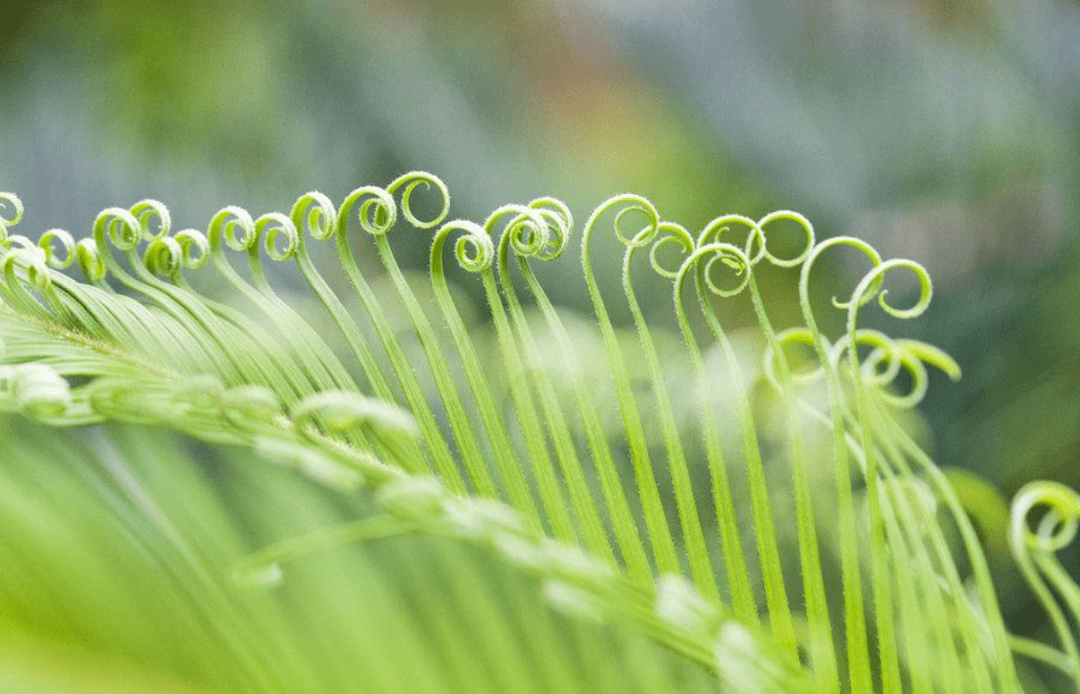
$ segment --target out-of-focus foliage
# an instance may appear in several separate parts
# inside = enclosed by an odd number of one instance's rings
[[[489,558],[449,541],[400,537],[353,545],[346,553],[329,542],[327,550],[287,563],[288,582],[274,590],[245,588],[232,582],[233,567],[253,551],[285,536],[333,527],[373,512],[369,499],[343,498],[280,468],[258,465],[235,449],[193,445],[159,431],[113,427],[83,433],[81,444],[38,426],[5,422],[0,554],[6,568],[0,582],[0,684],[5,692],[57,694],[97,692],[201,694],[212,692],[294,692],[363,691],[458,692],[631,691],[711,691],[709,677],[638,637],[560,616],[536,598],[537,586]]]

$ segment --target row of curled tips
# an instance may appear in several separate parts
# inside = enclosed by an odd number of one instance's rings
[[[450,197],[446,184],[431,174],[411,171],[385,187],[363,186],[353,191],[338,208],[322,193],[310,192],[300,197],[288,215],[270,212],[255,219],[245,209],[230,205],[212,217],[206,234],[189,228],[170,236],[172,222],[168,209],[157,200],[142,200],[128,209],[109,207],[94,220],[93,237],[76,242],[68,232],[56,228],[43,233],[36,246],[42,253],[32,253],[27,243],[7,232],[22,219],[23,207],[16,195],[0,193],[0,225],[5,245],[26,252],[5,260],[7,268],[17,256],[28,259],[28,272],[42,285],[48,282],[47,268],[64,269],[76,262],[90,281],[101,281],[111,265],[104,245],[128,252],[142,242],[148,243],[141,262],[153,274],[174,278],[182,269],[197,269],[225,247],[257,256],[260,242],[268,257],[279,262],[291,258],[302,243],[302,234],[318,240],[345,233],[349,217],[355,212],[362,230],[379,237],[393,228],[399,213],[417,228],[432,228],[442,223],[449,211]],[[833,297],[834,307],[848,310],[852,326],[857,309],[875,299],[892,316],[911,319],[925,311],[932,293],[929,275],[920,264],[906,260],[883,260],[873,247],[857,238],[840,236],[816,243],[813,227],[803,215],[786,210],[775,211],[755,221],[742,215],[723,215],[709,222],[694,239],[679,225],[663,221],[653,204],[641,196],[626,194],[610,198],[593,211],[583,231],[583,255],[587,256],[589,240],[603,215],[614,215],[611,224],[617,238],[630,250],[649,246],[650,263],[659,276],[680,281],[695,267],[704,286],[719,296],[735,296],[749,284],[751,268],[763,260],[780,267],[802,266],[800,292],[806,304],[810,269],[825,250],[841,246],[855,247],[872,265],[845,302]],[[506,205],[495,210],[482,225],[460,219],[446,223],[434,234],[437,247],[453,232],[462,232],[454,244],[454,257],[465,270],[478,272],[490,267],[497,254],[492,238],[507,242],[518,257],[548,260],[558,257],[567,246],[574,219],[568,207],[558,199],[543,197],[524,205]],[[903,367],[917,380],[914,395],[922,392],[921,355],[880,339],[862,371],[870,384],[880,385],[893,380]],[[919,297],[911,307],[897,308],[888,302],[883,284],[886,273],[903,268],[914,274],[919,284]],[[781,221],[793,222],[803,236],[798,254],[780,258],[770,248],[765,230]],[[845,347],[852,353],[875,338],[875,333],[858,331],[828,347],[832,358]],[[419,191],[434,192],[436,213],[423,219],[414,209],[413,195]],[[807,329],[791,329],[780,334],[782,342],[808,343],[816,331],[812,323]],[[749,231],[742,247],[723,239],[736,225]],[[668,247],[677,247],[683,262],[676,270],[663,255]],[[715,276],[719,267],[736,274],[737,282],[722,285]],[[801,381],[813,380],[818,370],[797,377]],[[767,373],[772,370],[773,355],[766,362]]]

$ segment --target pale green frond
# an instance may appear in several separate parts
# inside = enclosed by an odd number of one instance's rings
[[[115,422],[166,428],[300,471],[346,500],[374,493],[358,516],[282,532],[200,576],[214,585],[233,574],[245,585],[280,579],[287,594],[300,570],[348,547],[438,541],[447,574],[471,609],[468,632],[454,632],[455,613],[421,590],[417,596],[438,646],[405,640],[398,655],[436,692],[441,671],[464,683],[451,691],[480,691],[493,681],[461,643],[474,645],[499,678],[498,691],[537,691],[522,674],[538,663],[567,686],[578,677],[525,625],[531,645],[518,643],[489,586],[453,557],[491,556],[535,588],[515,593],[513,609],[546,625],[548,603],[585,621],[632,629],[717,678],[723,692],[1019,692],[1014,651],[1079,677],[1073,628],[1080,617],[1080,592],[1053,557],[1077,526],[1072,491],[1040,487],[1019,497],[1013,549],[1056,628],[1060,649],[1008,636],[976,531],[946,477],[905,431],[899,413],[922,401],[932,366],[957,379],[960,366],[934,346],[859,327],[859,312],[877,307],[896,320],[914,319],[928,307],[933,290],[924,268],[910,260],[886,259],[859,238],[818,239],[808,219],[784,210],[757,219],[723,214],[692,235],[639,195],[617,195],[594,209],[582,229],[580,268],[593,318],[582,322],[551,302],[535,263],[557,262],[571,244],[573,214],[552,197],[498,207],[482,222],[451,220],[449,190],[434,175],[411,171],[388,185],[359,187],[337,207],[319,192],[301,196],[288,215],[224,208],[203,231],[174,231],[165,205],[150,200],[100,213],[87,240],[52,229],[35,242],[11,232],[22,213],[16,197],[6,194],[0,252],[0,409],[60,427]],[[812,299],[811,272],[824,252],[852,248],[871,266],[851,292],[823,309]],[[777,326],[757,279],[765,265],[790,272],[804,325]],[[430,234],[430,289],[402,269],[394,252],[392,233]],[[666,317],[643,310],[638,256],[647,252],[654,275],[647,282],[671,297]],[[913,274],[919,293],[907,308],[886,299],[893,274]],[[254,676],[268,692],[288,676],[238,656],[237,677]],[[209,272],[236,297],[205,296],[186,277]],[[482,298],[486,321],[470,326],[462,316],[469,283]],[[315,639],[335,639],[336,620],[329,609],[306,624]],[[625,247],[620,268],[605,268],[598,250],[606,236]],[[755,329],[729,327],[724,302],[743,302]],[[819,327],[822,310],[846,314],[845,332],[829,338]],[[317,301],[304,304],[282,290],[291,271]],[[372,687],[404,692],[401,674],[382,669]],[[252,626],[225,614],[217,628],[237,639]],[[797,254],[777,256],[775,236],[793,232]],[[316,259],[319,242],[338,257],[341,277]],[[621,272],[622,298],[604,293],[603,275]],[[1052,506],[1035,532],[1027,525],[1030,508]],[[250,466],[244,484],[259,487],[264,468]],[[370,633],[352,646],[383,653]],[[73,264],[83,271],[82,283],[60,271]],[[621,327],[613,317],[628,312],[634,328]],[[409,616],[390,631],[411,634]],[[228,259],[233,252],[247,256],[243,269]],[[283,662],[302,670],[306,654]]]

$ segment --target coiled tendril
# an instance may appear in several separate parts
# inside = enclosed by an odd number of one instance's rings
[[[815,339],[822,340],[824,344],[824,352],[833,353],[832,345],[824,336],[816,335],[808,328],[800,326],[782,330],[776,334],[776,342],[780,352],[790,345],[814,348]],[[780,391],[782,386],[777,377],[776,371],[778,355],[772,345],[766,345],[762,357],[764,374],[773,387]],[[791,383],[798,385],[804,385],[820,381],[825,377],[824,366],[819,363],[810,369],[798,372],[792,372],[789,376]]]
[[[876,330],[859,329],[854,333],[846,333],[833,344],[828,352],[829,356],[829,363],[835,370],[845,355],[857,354],[860,347],[869,347],[870,351],[865,361],[860,364],[860,373],[864,384],[875,386],[883,386],[895,380],[901,369],[901,351],[895,342],[888,335]]]
[[[446,223],[438,231],[433,239],[432,248],[433,268],[446,239],[452,232],[459,231],[464,233],[454,242],[454,253],[455,259],[461,268],[472,273],[482,272],[490,268],[495,258],[495,248],[490,236],[484,228],[470,220],[458,219]]]
[[[29,278],[41,288],[48,286],[49,280],[49,272],[45,252],[26,237],[18,234],[13,234],[6,239],[8,251],[0,260],[0,271],[10,277],[14,277],[16,261],[22,261],[25,265]]]
[[[676,276],[676,282],[680,284],[691,269],[695,269],[709,291],[718,296],[726,298],[738,295],[749,285],[752,262],[743,250],[732,244],[716,242],[699,246],[687,257]],[[734,287],[722,287],[715,280],[713,270],[717,263],[724,265],[739,278],[739,282]]]
[[[882,336],[888,345],[876,347],[862,365],[862,378],[865,383],[880,388],[880,398],[894,407],[909,408],[916,406],[924,399],[929,387],[929,379],[926,366],[931,365],[942,371],[953,381],[959,380],[961,373],[960,367],[948,354],[933,346],[917,340],[901,339],[895,340]],[[898,394],[885,389],[895,382],[900,373],[908,373],[911,383],[906,394]],[[883,363],[887,364],[884,370],[877,369]],[[868,332],[876,332],[859,330],[860,336]]]
[[[515,254],[521,258],[540,257],[548,250],[552,235],[552,226],[542,210],[515,204],[508,204],[495,209],[484,222],[484,229],[491,238],[499,237],[501,245],[508,243]]]
[[[915,340],[896,340],[877,330],[859,329],[854,334],[846,333],[834,344],[826,347],[832,369],[837,369],[845,354],[850,358],[862,347],[869,347],[870,351],[859,365],[860,380],[865,385],[876,389],[883,400],[894,407],[909,408],[916,406],[925,397],[929,383],[923,356],[953,377],[958,377],[959,367],[948,357],[936,349],[936,355],[922,348],[929,346]],[[896,383],[901,373],[907,373],[911,380],[907,393],[893,393],[888,387]],[[810,373],[802,375],[801,382],[808,382],[823,377],[823,371],[820,366]],[[801,341],[805,344],[812,344],[803,337]]]
[[[21,200],[14,193],[0,192],[0,245],[7,245],[7,233],[8,229],[19,224],[23,216],[24,210]]]
[[[195,269],[202,267],[208,261],[211,248],[206,235],[196,229],[186,229],[176,233],[175,238],[181,249],[181,261],[184,268]]]
[[[0,192],[0,223],[6,227],[16,226],[21,220],[24,213],[24,208],[22,203],[18,196],[13,193],[5,192]]]
[[[809,278],[815,264],[824,251],[836,247],[847,246],[857,249],[869,259],[873,267],[880,265],[882,261],[881,256],[873,246],[855,237],[843,236],[838,236],[824,240],[813,247],[802,266],[799,285],[800,299],[803,309],[804,315],[811,330],[817,332],[815,327],[816,323],[810,308],[809,293]],[[867,287],[863,299],[864,303],[872,300],[873,296],[871,289],[879,289],[883,278],[878,277],[875,284]],[[834,306],[839,309],[844,310],[849,307],[849,302],[842,302],[834,295],[831,300]]]
[[[860,342],[875,343],[875,351],[871,353],[869,369],[863,368],[859,370],[860,379],[864,384],[875,386],[894,380],[901,364],[913,379],[913,389],[908,395],[902,397],[885,393],[886,399],[896,406],[910,406],[918,403],[925,394],[927,375],[922,362],[911,352],[898,349],[890,339],[875,331],[859,331],[856,327],[858,310],[875,296],[883,310],[891,316],[901,319],[910,319],[921,315],[929,305],[932,295],[932,287],[928,273],[921,264],[900,258],[879,263],[866,273],[855,288],[850,299],[842,304],[848,312],[847,333],[837,344],[846,347],[853,367],[858,366],[858,346]],[[882,287],[885,274],[895,269],[905,269],[914,273],[920,284],[920,293],[914,304],[907,308],[896,308],[886,301],[887,290]],[[884,374],[876,374],[876,367],[887,359],[888,365]]]
[[[354,207],[357,209],[357,216],[362,229],[373,236],[380,236],[390,231],[396,222],[397,206],[391,194],[384,189],[377,186],[363,186],[356,189],[346,197],[340,208],[337,222],[339,234],[345,234],[349,217]]]
[[[1080,494],[1060,483],[1045,481],[1036,481],[1023,486],[1013,499],[1010,544],[1013,555],[1027,582],[1048,615],[1061,647],[1061,651],[1043,646],[1033,655],[1060,668],[1071,677],[1075,686],[1080,688],[1080,653],[1073,630],[1080,621],[1080,589],[1055,555],[1072,542],[1080,530]],[[1032,531],[1033,511],[1045,508],[1045,513]],[[1055,593],[1069,610],[1074,621],[1070,624]]]
[[[147,247],[143,257],[144,267],[153,274],[169,277],[175,277],[183,265],[183,250],[178,241],[172,237],[164,237],[155,240]]]
[[[137,203],[129,209],[138,221],[141,240],[151,241],[167,236],[171,228],[171,216],[164,203],[151,199],[146,199]]]
[[[266,254],[274,261],[284,261],[289,259],[295,254],[300,242],[299,232],[289,217],[280,213],[268,213],[259,217],[255,222],[255,239],[262,239]],[[253,244],[249,252],[256,253],[257,244]]]
[[[536,253],[535,257],[544,261],[550,261],[559,257],[566,249],[573,226],[573,215],[569,208],[563,201],[550,197],[542,197],[529,202],[529,207],[536,209],[547,222],[549,233],[548,242],[545,248]]]
[[[393,195],[400,189],[401,210],[404,217],[414,226],[421,229],[428,229],[439,225],[448,215],[450,208],[450,193],[444,182],[439,177],[426,172],[414,171],[402,175],[389,184],[386,189],[387,194]],[[427,190],[434,188],[440,199],[440,206],[439,211],[432,219],[424,220],[416,216],[412,210],[411,203],[413,194],[418,187]]]
[[[222,242],[234,251],[241,252],[248,250],[257,243],[258,236],[255,229],[255,223],[250,214],[242,208],[235,206],[228,206],[219,211],[211,220],[207,234],[207,238],[211,252],[215,253],[221,249]]]
[[[932,285],[930,277],[925,267],[914,261],[903,259],[892,259],[878,264],[866,273],[855,289],[850,300],[841,306],[849,311],[849,323],[853,326],[859,307],[869,302],[876,296],[879,304],[886,313],[900,319],[912,319],[922,314],[929,305],[932,297]],[[882,286],[885,275],[895,269],[906,269],[914,274],[920,285],[919,296],[915,303],[907,308],[895,308],[885,299],[889,291]]]
[[[1012,535],[1014,540],[1035,551],[1046,553],[1055,553],[1065,548],[1075,539],[1080,529],[1080,494],[1062,484],[1051,482],[1034,482],[1023,487],[1014,498],[1012,506]],[[1031,521],[1033,511],[1041,507],[1046,512],[1033,531]]]
[[[204,266],[209,259],[210,243],[202,232],[194,229],[184,229],[171,237],[167,236],[156,239],[149,244],[143,256],[143,264],[150,272],[174,279],[182,269],[196,269]]]
[[[648,227],[639,232],[639,237],[655,236],[649,251],[650,264],[654,271],[662,277],[673,280],[678,276],[680,269],[688,256],[693,253],[695,246],[694,239],[686,229],[680,225],[669,222],[661,222],[657,231],[654,235]],[[661,248],[671,244],[676,244],[684,256],[678,267],[673,270],[665,267],[659,255]],[[641,247],[643,243],[634,243],[630,249]]]
[[[723,215],[710,221],[698,236],[697,245],[701,246],[713,241],[722,241],[723,235],[731,230],[733,225],[745,226],[749,231],[743,250],[752,265],[756,265],[763,259],[775,266],[788,268],[797,267],[809,258],[815,243],[815,235],[811,223],[801,214],[788,210],[777,210],[756,221],[742,215],[734,214]],[[769,250],[766,229],[769,225],[782,220],[795,221],[804,233],[805,243],[799,253],[790,258],[778,257]]]
[[[306,234],[317,240],[323,240],[332,236],[335,232],[337,226],[338,214],[333,204],[328,197],[318,191],[312,191],[300,197],[294,205],[290,214],[291,219],[301,236]]]
[[[815,237],[813,226],[806,217],[796,212],[788,210],[777,210],[758,220],[757,227],[761,230],[763,239],[761,252],[768,261],[775,266],[789,268],[798,266],[807,260],[814,247]],[[806,243],[801,252],[791,258],[785,259],[777,257],[769,251],[765,235],[766,229],[769,225],[780,220],[787,220],[796,222],[804,232]]]
[[[747,227],[749,231],[743,250],[744,253],[751,264],[755,265],[766,256],[767,245],[763,229],[753,220],[742,215],[734,214],[726,214],[711,220],[698,235],[695,246],[704,246],[712,242],[721,242],[724,235],[732,230],[732,226],[736,224]]]
[[[588,268],[589,245],[592,235],[603,215],[613,210],[617,210],[612,221],[612,228],[620,242],[627,247],[644,247],[653,242],[660,227],[660,215],[654,205],[646,199],[636,194],[622,194],[609,199],[596,208],[587,220],[583,231],[582,246],[583,261]],[[639,217],[639,224],[634,228],[629,227],[635,217]]]
[[[98,214],[93,225],[93,235],[99,254],[104,244],[110,244],[119,250],[126,251],[137,246],[142,237],[143,231],[141,222],[131,211],[111,206]]]
[[[46,261],[51,268],[58,269],[63,269],[71,265],[75,259],[75,242],[71,234],[64,230],[55,228],[42,233],[37,245],[44,252]],[[53,245],[57,241],[63,249],[63,254],[58,254]]]

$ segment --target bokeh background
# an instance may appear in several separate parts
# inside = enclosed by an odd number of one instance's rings
[[[935,279],[936,301],[924,318],[903,330],[939,345],[956,357],[966,373],[960,383],[935,382],[923,408],[936,461],[976,471],[1008,497],[1027,480],[1048,477],[1080,488],[1080,4],[1074,0],[539,0],[259,1],[150,3],[133,0],[6,0],[0,4],[0,189],[15,191],[27,206],[27,231],[59,226],[84,235],[98,210],[152,196],[168,203],[178,226],[200,226],[227,203],[262,211],[287,209],[300,194],[315,188],[338,200],[361,183],[385,184],[404,171],[421,168],[441,175],[454,195],[455,214],[477,219],[499,204],[553,194],[582,214],[610,194],[631,190],[649,196],[665,216],[695,229],[722,212],[758,215],[780,207],[801,210],[821,235],[852,234],[868,239],[887,256],[907,256],[926,265]],[[1005,607],[1022,633],[1026,600]],[[581,301],[581,289],[570,281],[561,300]],[[411,263],[422,268],[426,247],[417,239]]]

